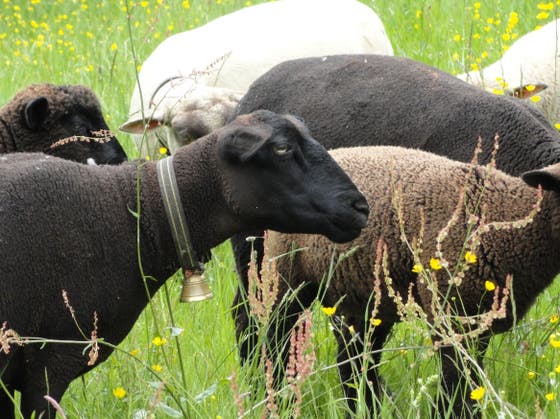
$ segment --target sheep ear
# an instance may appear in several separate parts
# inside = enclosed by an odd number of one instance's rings
[[[541,83],[536,84],[526,84],[512,89],[511,95],[518,98],[525,99],[529,98],[539,93],[548,88],[548,85]]]
[[[552,190],[560,192],[560,164],[555,164],[542,169],[526,172],[521,175],[522,179],[529,185],[536,188],[540,185],[545,190]]]
[[[220,131],[218,135],[219,152],[223,157],[232,162],[245,163],[254,158],[266,143],[272,134],[272,127],[265,125],[255,125],[251,126],[236,127],[230,129],[226,128]]]
[[[46,119],[48,115],[49,109],[48,101],[45,97],[39,96],[27,102],[23,111],[24,120],[27,127],[33,131],[37,130],[40,126]]]
[[[157,128],[164,124],[162,119],[152,117],[147,123],[141,118],[132,118],[119,127],[120,131],[132,134],[137,134],[142,135],[145,131],[148,132]]]

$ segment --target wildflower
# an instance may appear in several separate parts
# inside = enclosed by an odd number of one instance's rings
[[[414,264],[411,271],[414,273],[419,273],[423,271],[423,268],[422,264],[418,263],[416,264]]]
[[[560,318],[558,315],[554,314],[549,317],[549,322],[552,324],[554,324],[558,322]]]
[[[161,336],[157,336],[152,339],[152,344],[156,346],[162,346],[166,344],[167,342],[168,341],[164,338],[159,337]]]
[[[119,386],[119,387],[114,388],[112,391],[113,395],[118,399],[123,399],[126,395],[127,394],[126,390],[122,387]]]
[[[550,14],[551,13],[543,11],[539,13],[538,13],[536,17],[539,20],[544,20],[548,19],[548,18]]]
[[[189,9],[190,7],[190,2],[188,0],[184,0],[182,4],[185,9]]]
[[[529,371],[527,374],[528,379],[532,380],[535,379],[536,375],[537,374],[533,371]]]
[[[547,393],[546,395],[545,393],[545,397],[548,401],[552,401],[556,399],[556,393]]]
[[[496,88],[492,88],[492,93],[496,94],[497,95],[502,95],[504,94],[504,90],[502,89]]]
[[[333,316],[336,312],[336,307],[321,307],[321,309],[325,315],[326,315],[329,317]]]
[[[530,92],[531,92],[535,90],[535,85],[531,84],[529,84],[525,86],[525,89]]]
[[[167,149],[167,148],[162,146],[162,147],[159,148],[159,151],[160,155],[166,155],[168,150]]]
[[[137,356],[139,353],[140,352],[139,349],[134,349],[130,351],[129,354],[133,356]]]
[[[471,391],[470,395],[470,399],[477,401],[483,399],[485,392],[485,387],[481,386],[480,386]]]
[[[560,348],[560,335],[556,333],[554,333],[550,335],[549,340],[550,345],[554,348]]]
[[[539,3],[537,6],[538,9],[541,10],[553,10],[554,6],[553,2],[550,2],[546,3]]]
[[[382,320],[378,318],[371,318],[370,321],[371,325],[375,327],[379,326],[382,322]]]
[[[489,280],[486,280],[485,283],[485,289],[490,292],[495,290],[495,286],[496,287],[495,283]]]
[[[462,40],[460,39],[462,38],[460,34],[456,34],[455,36],[454,34],[453,40],[457,42]]]
[[[554,125],[556,129],[560,130],[560,123],[555,123]]]
[[[159,364],[153,364],[151,368],[156,372],[161,372],[163,369],[163,367]]]
[[[540,101],[541,99],[541,97],[537,95],[538,96],[533,96],[529,99],[533,102],[536,103]]]
[[[430,268],[435,271],[442,269],[443,265],[442,267],[441,261],[437,258],[431,258],[430,261]]]
[[[481,5],[481,3],[479,2],[475,2],[474,4],[474,8],[476,9],[480,9]]]
[[[472,63],[471,66],[471,70],[474,71],[478,71],[479,69],[478,65],[476,63]]]
[[[416,18],[420,18],[422,15],[422,10],[416,10]]]
[[[555,367],[554,371],[557,373],[560,373],[560,363],[559,365]]]
[[[465,260],[468,264],[472,264],[476,263],[477,259],[477,255],[470,251],[467,251],[464,256]]]
[[[453,52],[452,59],[454,61],[459,61],[460,56],[459,55],[456,51],[454,54]]]
[[[110,47],[111,51],[114,51],[118,49],[118,47],[116,43],[112,43]]]

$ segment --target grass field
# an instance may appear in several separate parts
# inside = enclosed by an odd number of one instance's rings
[[[230,247],[227,243],[215,249],[213,259],[207,266],[207,276],[215,294],[214,299],[194,304],[178,304],[180,282],[173,279],[157,294],[128,337],[109,360],[73,383],[60,403],[68,418],[174,417],[235,418],[243,411],[247,417],[262,417],[265,408],[262,372],[259,366],[240,366],[229,308],[237,285]],[[257,2],[234,0],[159,0],[137,1],[45,0],[0,0],[0,103],[5,103],[19,90],[30,83],[83,84],[90,86],[100,98],[108,124],[114,131],[126,120],[137,68],[159,42],[171,34],[193,28],[221,15]],[[519,36],[557,17],[560,2],[540,2],[533,0],[454,1],[450,0],[365,0],[382,18],[397,55],[411,57],[455,74],[491,63]],[[529,314],[512,332],[493,338],[486,360],[487,386],[494,388],[479,403],[486,417],[557,417],[560,413],[560,350],[551,345],[550,336],[558,330],[560,310],[559,285],[555,284],[541,296]],[[382,417],[424,417],[431,412],[437,369],[423,324],[411,323],[397,326],[386,346],[381,369],[392,395],[381,400]],[[335,365],[336,344],[331,335],[327,315],[316,309],[313,315],[314,349],[317,357],[313,372],[305,383],[301,417],[341,418],[347,412]],[[281,417],[292,417],[294,406],[287,390],[277,396]],[[133,142],[121,132],[118,136],[130,157],[137,157]]]

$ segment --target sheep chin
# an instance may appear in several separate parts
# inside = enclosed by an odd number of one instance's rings
[[[96,166],[98,165],[94,159],[90,157],[89,159],[88,157],[86,161],[87,165]]]

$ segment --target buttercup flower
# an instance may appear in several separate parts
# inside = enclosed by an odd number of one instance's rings
[[[443,266],[442,267],[441,261],[437,258],[431,258],[430,261],[430,268],[433,270],[438,271],[436,270],[441,270]]]
[[[481,386],[480,386],[471,391],[470,398],[477,401],[483,399],[483,398],[485,394],[485,387]]]
[[[159,337],[161,336],[157,336],[153,339],[152,340],[152,344],[156,346],[162,346],[166,344],[167,342],[168,341],[164,338]]]
[[[382,322],[382,320],[378,318],[374,318],[370,319],[370,321],[371,325],[375,327],[380,325]]]
[[[416,264],[414,264],[411,271],[414,273],[419,273],[423,271],[423,268],[422,264],[418,263]]]
[[[477,257],[473,252],[469,251],[467,251],[464,256],[466,262],[470,264],[472,264],[476,263],[477,259]]]
[[[122,387],[118,387],[112,390],[113,395],[118,399],[123,399],[126,395],[127,394],[126,390]]]
[[[495,286],[496,287],[495,283],[489,280],[486,280],[485,283],[485,289],[490,292],[495,290]]]
[[[321,309],[325,315],[326,315],[329,317],[333,316],[336,312],[336,307],[321,307]]]

